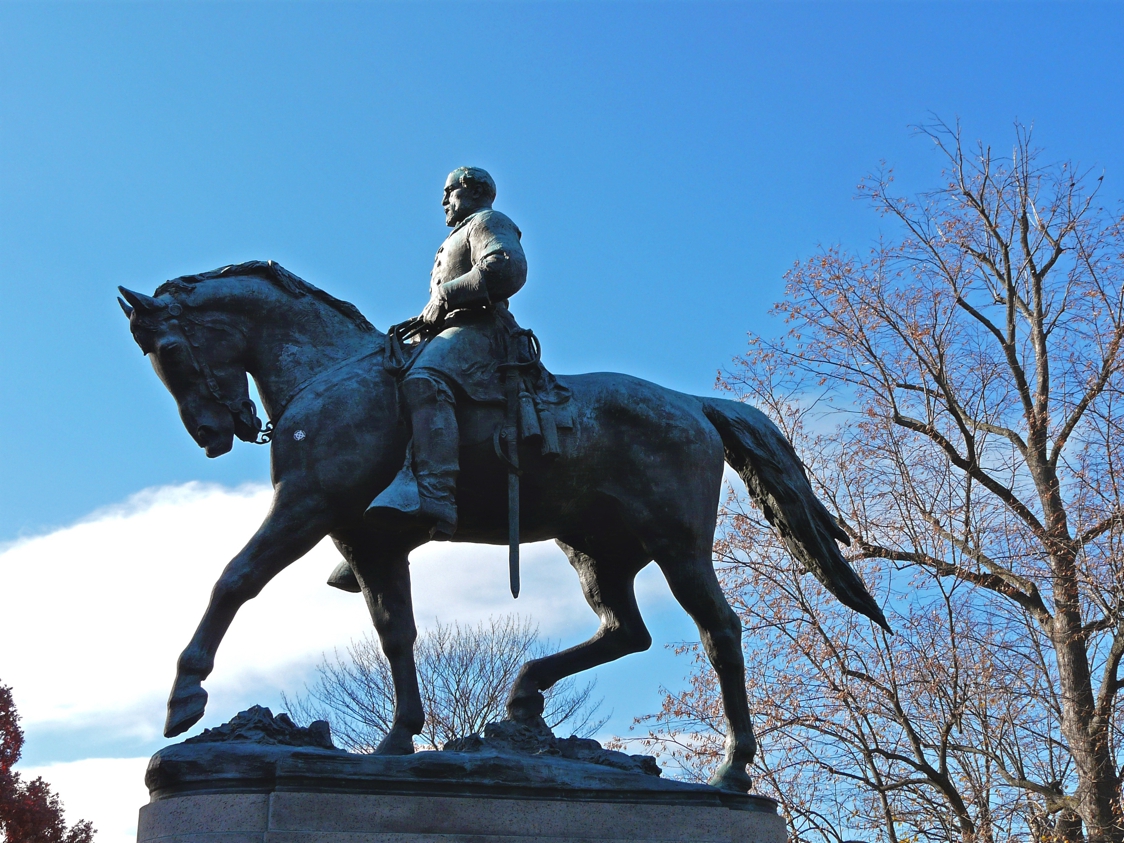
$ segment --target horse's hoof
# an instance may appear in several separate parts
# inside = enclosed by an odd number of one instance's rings
[[[169,700],[164,735],[169,738],[174,737],[186,731],[198,722],[204,714],[208,697],[207,691],[200,687],[182,696],[174,696]]]
[[[374,755],[394,755],[399,756],[413,754],[415,749],[412,736],[392,729],[378,745],[374,751]]]
[[[542,693],[535,691],[531,693],[510,698],[506,706],[506,719],[511,721],[532,724],[542,719],[542,714],[545,708],[545,699]]]
[[[746,771],[744,764],[732,764],[728,762],[723,762],[713,776],[709,779],[708,784],[721,790],[730,792],[743,793],[749,792],[752,787],[752,780]]]
[[[514,739],[516,743],[522,743],[528,739],[538,743],[544,748],[549,747],[555,738],[553,731],[542,717],[537,715],[528,719],[516,720],[509,718],[498,723],[491,723],[486,726],[483,734],[485,738]],[[510,727],[515,727],[513,732]]]

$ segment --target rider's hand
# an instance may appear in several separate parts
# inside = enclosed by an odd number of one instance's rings
[[[420,315],[422,322],[428,325],[433,325],[441,321],[444,317],[447,311],[447,305],[445,301],[434,297],[428,303]]]

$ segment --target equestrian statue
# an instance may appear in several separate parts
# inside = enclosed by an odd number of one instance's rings
[[[180,658],[167,709],[165,736],[181,735],[203,716],[208,696],[201,683],[211,674],[219,645],[240,607],[329,534],[344,557],[328,583],[364,596],[392,672],[395,696],[394,720],[376,753],[411,754],[424,720],[413,654],[415,634],[408,560],[410,552],[433,539],[510,545],[512,592],[518,594],[518,543],[554,539],[564,551],[600,624],[588,641],[524,664],[506,702],[507,718],[539,728],[545,691],[567,676],[648,648],[652,642],[634,600],[634,577],[653,560],[699,629],[702,645],[719,678],[727,731],[724,757],[710,784],[745,793],[756,747],[746,695],[740,621],[721,592],[711,557],[725,461],[733,467],[791,552],[841,602],[888,629],[883,613],[838,549],[848,536],[815,496],[793,447],[765,414],[741,402],[679,393],[633,377],[612,373],[554,376],[542,367],[537,339],[513,320],[507,302],[527,281],[527,264],[515,223],[492,207],[496,192],[492,178],[480,168],[462,167],[447,178],[442,202],[451,232],[438,251],[431,276],[429,301],[420,316],[381,333],[355,309],[272,262],[250,262],[166,281],[151,296],[120,288],[133,336],[174,398],[186,429],[209,458],[229,452],[234,439],[270,444],[274,501],[267,518],[218,579],[202,618]],[[253,376],[269,423],[264,426],[249,395],[247,375]]]

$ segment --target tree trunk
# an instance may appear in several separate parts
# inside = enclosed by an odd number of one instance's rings
[[[1074,760],[1078,784],[1075,794],[1078,805],[1077,810],[1085,824],[1085,836],[1089,843],[1124,843],[1124,833],[1114,809],[1119,800],[1119,784],[1105,729],[1090,731],[1096,714],[1091,674],[1078,605],[1076,571],[1071,562],[1063,561],[1053,569],[1057,574],[1055,589],[1056,612],[1052,632],[1052,639],[1056,653],[1062,704],[1061,728]]]

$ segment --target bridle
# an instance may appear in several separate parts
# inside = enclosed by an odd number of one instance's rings
[[[230,401],[224,393],[217,378],[202,352],[199,344],[188,329],[188,325],[204,326],[203,322],[184,315],[183,305],[173,302],[167,308],[170,318],[164,324],[174,324],[185,341],[190,361],[198,376],[205,384],[213,399],[228,410],[236,421],[235,429],[237,435],[239,421],[254,433],[254,438],[237,437],[243,441],[258,445],[270,444],[276,425],[291,404],[306,388],[319,379],[360,360],[382,353],[384,349],[381,345],[339,361],[335,364],[313,374],[298,384],[285,400],[275,409],[274,418],[263,425],[257,414],[254,402],[248,397]]]
[[[205,384],[213,399],[228,410],[236,422],[235,431],[238,438],[252,444],[263,445],[271,443],[274,426],[273,421],[267,421],[264,426],[257,414],[255,404],[248,396],[240,399],[229,399],[223,391],[213,369],[207,361],[193,335],[193,331],[188,331],[188,325],[197,325],[203,328],[203,323],[198,320],[185,316],[183,306],[175,301],[167,306],[167,312],[172,318],[166,321],[166,325],[174,325],[185,341],[189,360],[197,375]],[[253,433],[251,439],[240,434],[238,421]]]

